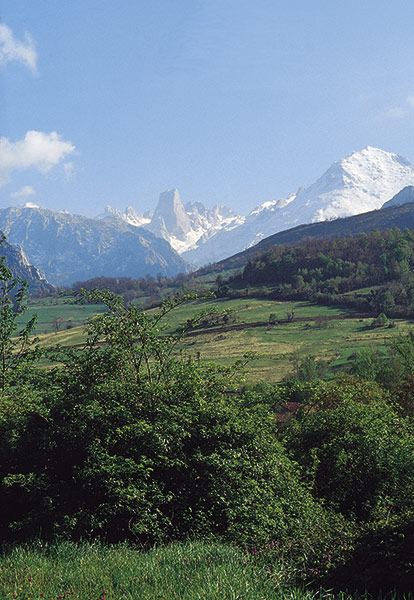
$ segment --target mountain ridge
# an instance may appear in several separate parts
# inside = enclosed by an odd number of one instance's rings
[[[4,257],[4,263],[11,271],[14,277],[27,281],[29,292],[33,294],[38,294],[42,295],[53,291],[53,286],[47,280],[43,273],[37,267],[30,263],[29,259],[21,247],[10,244],[5,237],[2,240],[0,237],[0,256]]]
[[[144,227],[158,237],[168,241],[173,248],[180,254],[198,247],[220,230],[229,230],[241,224],[245,219],[227,206],[217,205],[210,209],[206,208],[200,201],[188,202],[184,205],[181,200],[179,192],[175,187],[161,193],[154,213],[147,212],[142,215],[136,212],[131,206],[123,212],[107,205],[104,215],[100,215],[96,218],[104,218],[116,216],[130,224]]]
[[[183,257],[190,262],[199,265],[217,261],[233,254],[235,250],[240,251],[254,245],[270,235],[303,224],[350,216],[377,209],[404,187],[414,183],[414,166],[406,157],[368,146],[333,163],[314,183],[306,188],[302,188],[285,198],[263,203],[250,212],[243,224],[228,233],[219,232],[197,249],[183,253]]]
[[[391,206],[360,214],[333,220],[299,225],[293,228],[279,232],[262,240],[253,246],[215,263],[201,268],[196,273],[205,274],[211,272],[243,267],[250,258],[265,251],[270,247],[280,244],[295,244],[307,239],[322,239],[340,237],[345,237],[362,233],[368,233],[376,229],[381,230],[395,227],[401,229],[414,229],[414,202],[409,202],[402,205]]]
[[[104,219],[93,219],[86,217],[39,207],[27,207],[0,208],[0,228],[6,235],[11,243],[21,245],[32,263],[37,265],[46,275],[47,279],[55,285],[68,285],[78,280],[85,280],[96,275],[141,277],[149,274],[154,276],[158,274],[172,276],[188,270],[188,266],[171,247],[168,243],[142,228],[134,226],[115,216]]]

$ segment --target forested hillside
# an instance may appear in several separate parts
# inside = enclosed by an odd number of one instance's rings
[[[308,299],[323,303],[352,306],[365,311],[382,312],[410,316],[414,314],[414,231],[406,229],[402,231],[395,228],[336,239],[310,239],[295,245],[280,245],[274,246],[250,259],[241,273],[231,277],[225,282],[219,278],[219,293],[233,295],[242,294],[252,286],[262,286],[261,293],[273,298],[286,299]],[[258,293],[256,288],[251,293]]]
[[[315,222],[297,226],[269,236],[252,246],[219,262],[208,265],[199,270],[199,274],[206,274],[215,271],[224,271],[235,268],[241,268],[258,253],[262,253],[276,245],[283,244],[294,244],[301,243],[311,238],[316,239],[337,238],[380,230],[395,228],[403,229],[407,227],[414,228],[414,202],[408,202],[403,205],[393,205],[361,214],[344,218],[339,218],[331,221]]]

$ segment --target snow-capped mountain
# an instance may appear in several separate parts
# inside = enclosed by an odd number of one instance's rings
[[[0,228],[4,230],[12,243],[21,244],[32,262],[40,267],[52,283],[62,284],[102,274],[134,277],[159,273],[169,275],[188,270],[188,263],[197,266],[218,261],[252,246],[264,238],[302,224],[320,222],[359,214],[378,209],[405,187],[404,193],[393,199],[393,203],[402,202],[414,184],[414,166],[404,157],[372,147],[367,147],[335,163],[311,186],[299,189],[285,198],[264,202],[251,211],[247,217],[242,217],[229,208],[220,205],[208,210],[201,202],[189,202],[183,206],[178,190],[172,189],[162,193],[154,213],[139,214],[130,206],[124,212],[107,206],[104,213],[93,219],[70,214],[66,211],[51,211],[32,203],[7,209],[0,209]]]
[[[178,250],[181,245],[191,243],[190,239],[193,233],[189,216],[187,214],[181,201],[179,193],[177,189],[171,189],[160,194],[159,201],[152,218],[151,222],[147,225],[147,229],[155,235],[168,241],[174,249]]]
[[[406,186],[392,198],[380,208],[386,208],[392,206],[400,205],[405,204],[410,202],[414,202],[414,186]]]
[[[201,202],[188,202],[184,207],[177,189],[170,189],[160,194],[159,200],[150,224],[144,226],[157,236],[167,240],[176,251],[180,254],[203,245],[207,240],[219,231],[228,231],[242,224],[245,219],[226,207],[217,205],[212,209],[206,209]]]
[[[198,247],[221,230],[228,231],[242,224],[245,219],[228,207],[216,205],[212,209],[208,209],[200,202],[188,202],[184,207],[177,189],[170,189],[160,194],[159,201],[153,214],[149,210],[141,215],[135,211],[134,207],[129,207],[123,212],[110,206],[106,207],[104,213],[95,217],[99,219],[118,218],[132,225],[145,228],[156,236],[169,242],[173,249],[180,254],[187,251]]]
[[[303,188],[283,199],[263,203],[252,211],[246,218],[243,224],[228,232],[220,231],[197,248],[184,253],[183,258],[196,265],[200,265],[219,260],[251,246],[268,236],[300,224],[316,222],[354,215],[379,208],[405,186],[414,184],[414,166],[407,158],[369,146],[335,163],[313,184],[307,188]]]
[[[134,208],[130,206],[127,207],[124,212],[120,210],[107,205],[104,212],[96,217],[94,218],[98,219],[113,218],[113,217],[121,219],[127,223],[135,226],[140,227],[144,226],[150,223],[152,218],[152,213],[149,211],[147,211],[143,214],[136,212]]]

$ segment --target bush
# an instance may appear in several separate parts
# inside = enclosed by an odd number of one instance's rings
[[[363,592],[367,591],[376,597],[385,595],[390,592],[396,592],[400,594],[411,594],[413,589],[414,542],[414,524],[411,516],[392,520],[377,527],[373,527],[359,537],[355,542],[355,547],[345,563],[333,569],[325,579],[324,584],[331,589]]]
[[[381,312],[375,319],[374,318],[370,325],[370,328],[380,328],[385,327],[389,325],[389,321],[388,318],[385,313]]]
[[[362,521],[377,520],[393,514],[401,514],[405,511],[414,509],[414,440],[410,423],[396,414],[387,403],[379,401],[363,404],[349,400],[329,410],[313,412],[296,419],[286,433],[287,446],[295,460],[301,464],[316,497],[325,501],[327,505],[348,517]]]
[[[97,315],[89,324],[89,339],[85,351],[56,356],[65,365],[40,374],[32,389],[37,396],[39,406],[27,401],[18,415],[3,411],[0,429],[1,465],[1,533],[3,537],[66,536],[81,538],[129,539],[145,544],[194,536],[218,536],[245,545],[277,538],[282,545],[294,539],[311,545],[330,528],[328,517],[300,482],[298,470],[276,438],[276,425],[269,410],[258,405],[248,409],[233,396],[225,394],[231,387],[230,372],[209,364],[205,365],[182,356],[173,357],[172,351],[179,339],[161,335],[161,320],[179,301],[165,303],[160,312],[148,316],[133,307],[126,309],[119,299],[101,292],[98,299],[107,303],[108,313]]]

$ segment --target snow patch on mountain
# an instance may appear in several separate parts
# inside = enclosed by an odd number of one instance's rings
[[[121,219],[127,223],[139,227],[141,227],[151,222],[152,217],[152,213],[148,211],[143,214],[136,212],[134,208],[130,206],[127,207],[124,212],[120,210],[107,205],[104,212],[96,217],[96,219],[115,218]]]
[[[280,231],[302,224],[328,220],[354,215],[380,208],[384,202],[389,199],[405,186],[414,184],[414,166],[405,157],[376,148],[369,146],[336,162],[313,184],[307,188],[301,188],[294,194],[290,194],[287,198],[263,203],[250,212],[243,224],[228,232],[220,231],[201,245],[184,253],[183,257],[194,264],[201,265],[220,260],[254,245],[262,239]]]
[[[300,215],[300,223],[322,221],[366,212],[380,208],[384,201],[396,194],[402,187],[414,183],[414,166],[404,157],[368,146],[362,150],[354,153],[340,161],[336,162],[312,185],[296,197],[291,217]]]
[[[146,212],[143,216],[148,220],[139,224],[155,235],[167,241],[179,254],[198,247],[221,230],[228,231],[244,223],[244,218],[225,206],[216,206],[209,210],[200,202],[189,202],[184,206],[181,200],[178,190],[174,188],[160,194],[159,201],[153,215],[149,220]],[[118,212],[117,216],[127,221],[125,213]],[[130,224],[138,224],[129,219]]]

